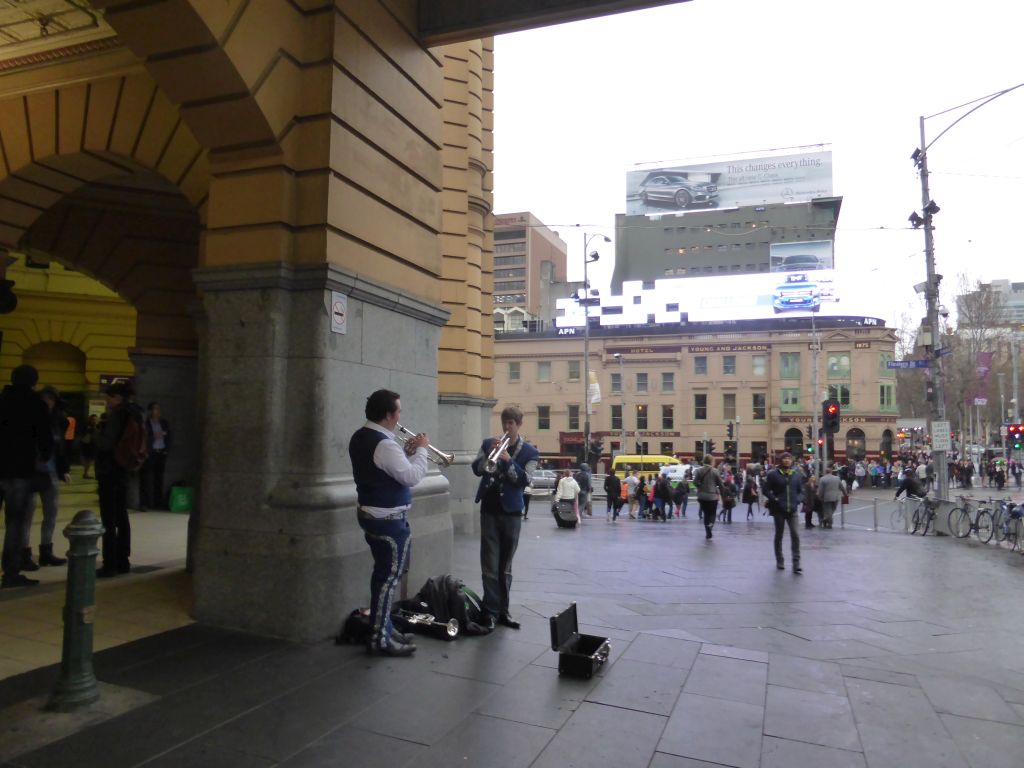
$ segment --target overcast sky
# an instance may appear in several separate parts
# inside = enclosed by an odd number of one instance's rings
[[[912,287],[925,279],[924,233],[911,229],[906,217],[922,207],[920,182],[910,156],[919,143],[919,119],[1024,82],[1020,37],[1024,6],[1005,0],[906,2],[881,0],[841,3],[812,0],[696,0],[686,3],[498,37],[495,60],[495,212],[529,210],[562,235],[569,247],[569,279],[582,279],[582,232],[614,235],[614,215],[625,211],[625,174],[635,163],[697,159],[824,143],[833,153],[833,193],[844,198],[836,240],[836,269],[850,313],[877,316],[894,325],[903,312],[920,319],[925,306]],[[1023,87],[979,109],[937,141],[929,153],[932,197],[943,210],[935,217],[936,269],[943,277],[943,301],[952,307],[958,277],[1024,281],[1019,205],[1024,205],[1024,91]],[[613,264],[613,245],[598,245],[603,259],[593,268],[592,283],[606,292]],[[928,142],[967,110],[926,119]]]

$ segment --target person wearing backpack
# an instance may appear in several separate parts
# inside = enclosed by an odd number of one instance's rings
[[[138,470],[145,457],[145,432],[142,410],[130,401],[134,391],[127,382],[115,382],[106,389],[106,418],[95,439],[96,447],[95,471],[97,479],[101,519],[104,529],[102,545],[103,564],[97,571],[97,577],[104,578],[130,572],[131,532],[127,508],[127,491],[129,472]]]

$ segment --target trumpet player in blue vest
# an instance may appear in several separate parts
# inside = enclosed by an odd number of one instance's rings
[[[512,564],[519,540],[524,503],[524,488],[532,482],[533,473],[538,463],[539,451],[519,435],[524,413],[518,408],[509,406],[501,412],[503,438],[485,438],[472,465],[474,474],[481,478],[476,497],[481,506],[481,560],[484,615],[480,623],[493,629],[496,623],[518,630],[521,624],[509,613],[509,597],[512,581]]]
[[[371,635],[368,645],[369,654],[392,656],[409,656],[417,649],[409,637],[393,628],[391,618],[394,592],[407,568],[410,546],[410,527],[407,519],[412,500],[411,488],[421,481],[427,470],[427,435],[422,433],[409,438],[403,447],[393,436],[402,410],[398,393],[381,388],[368,397],[365,409],[366,423],[350,438],[349,451],[358,497],[357,519],[372,553],[374,564],[370,585],[371,593],[370,613]]]

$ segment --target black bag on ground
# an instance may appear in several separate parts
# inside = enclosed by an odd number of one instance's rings
[[[490,629],[478,624],[482,616],[482,605],[479,597],[460,580],[449,574],[429,578],[414,597],[396,603],[396,609],[417,613],[426,613],[434,616],[435,621],[443,624],[454,618],[459,622],[460,634],[475,635],[489,634]],[[415,625],[411,627],[416,632]]]
[[[368,642],[371,636],[371,631],[368,608],[356,608],[344,621],[340,631],[334,642],[339,645],[348,644],[364,644]]]

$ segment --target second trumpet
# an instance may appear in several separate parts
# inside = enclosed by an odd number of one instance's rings
[[[453,453],[446,453],[429,444],[426,447],[428,459],[442,468],[449,466],[453,463],[455,458]],[[398,423],[395,435],[395,439],[404,446],[410,438],[415,436],[415,433]]]
[[[497,442],[488,456],[485,466],[485,471],[492,474],[497,468],[497,463],[501,454],[505,452],[511,441],[510,435],[506,431],[501,440]]]

